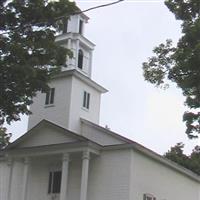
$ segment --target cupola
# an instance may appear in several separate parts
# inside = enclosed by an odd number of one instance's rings
[[[63,31],[57,36],[56,41],[59,44],[71,50],[73,54],[73,58],[68,58],[67,61],[66,66],[62,69],[63,71],[75,69],[80,72],[89,77],[91,77],[92,61],[92,54],[95,45],[84,36],[84,34],[85,26],[89,19],[85,14],[81,13],[82,14],[71,16],[68,20],[64,22],[63,29]]]

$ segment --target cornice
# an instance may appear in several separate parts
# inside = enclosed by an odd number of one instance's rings
[[[69,32],[67,33],[58,35],[55,40],[55,42],[59,43],[57,44],[62,44],[62,43],[67,41],[69,39],[75,40],[79,40],[80,41],[82,45],[84,45],[90,49],[91,50],[93,50],[95,46],[95,44],[93,43],[85,37],[82,35],[78,33],[75,33]]]
[[[105,93],[109,91],[103,87],[95,82],[96,81],[91,80],[91,79],[80,72],[74,69],[73,70],[69,70],[63,71],[51,78],[54,79],[62,77],[73,76],[77,78],[82,81],[88,85],[92,87],[98,91],[102,93]]]

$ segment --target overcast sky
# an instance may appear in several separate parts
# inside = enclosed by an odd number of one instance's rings
[[[100,124],[103,126],[107,125],[110,129],[139,143],[157,152],[162,154],[178,142],[182,142],[186,144],[186,151],[189,152],[194,145],[198,144],[198,140],[189,140],[184,132],[186,127],[182,121],[182,116],[185,109],[183,105],[184,100],[179,89],[174,86],[164,91],[157,88],[144,81],[142,73],[142,62],[146,61],[148,57],[152,55],[152,48],[169,38],[176,42],[180,36],[180,22],[176,21],[173,15],[164,4],[162,0],[136,0],[127,0],[115,5],[94,10],[86,13],[90,18],[89,22],[85,28],[85,36],[90,40],[96,44],[93,59],[93,64],[92,79],[110,91],[102,96],[101,113]],[[9,130],[13,132],[13,140],[26,131],[27,119],[23,117],[22,122],[15,123]],[[82,0],[76,2],[82,10],[83,9],[110,2],[111,1],[102,1]]]

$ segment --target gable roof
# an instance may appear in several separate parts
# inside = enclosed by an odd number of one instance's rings
[[[28,131],[27,132],[12,143],[8,145],[5,149],[6,150],[15,148],[29,140],[29,138],[33,137],[39,131],[43,128],[44,129],[46,127],[50,127],[52,129],[57,130],[61,133],[62,133],[64,137],[69,138],[69,143],[72,142],[76,141],[74,140],[81,142],[85,142],[89,141],[88,139],[71,131],[70,131],[67,129],[47,120],[44,119],[41,121],[35,126]],[[66,141],[62,141],[64,142],[59,142],[62,143],[66,143]],[[53,144],[52,142],[51,144]]]
[[[97,135],[103,134],[104,136],[104,140],[106,140],[106,139],[110,141],[110,138],[114,138],[112,139],[115,140],[115,144],[130,144],[134,142],[134,141],[131,140],[119,134],[114,132],[107,128],[105,128],[94,123],[85,119],[81,118],[81,120],[82,124],[94,129],[95,130],[98,130]],[[87,137],[89,135],[85,135],[85,134],[83,131],[82,134],[84,136],[91,140],[93,140],[92,137]],[[106,146],[110,144],[103,143],[105,144],[101,143],[101,145]],[[92,134],[96,134],[95,133],[93,130]],[[110,145],[113,145],[112,141]],[[95,140],[97,138],[96,136]],[[98,139],[97,140],[98,142]]]

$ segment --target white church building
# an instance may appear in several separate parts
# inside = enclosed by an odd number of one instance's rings
[[[81,14],[72,16],[66,25],[63,33],[57,37],[56,42],[72,50],[73,54],[73,58],[68,59],[66,66],[61,73],[54,77],[49,84],[50,88],[49,93],[40,93],[34,98],[34,102],[30,108],[33,114],[29,117],[28,132],[18,139],[9,145],[0,154],[0,200],[200,200],[200,177],[188,170],[166,159],[154,152],[135,142],[109,130],[99,125],[99,119],[101,95],[108,91],[91,79],[92,63],[92,55],[95,45],[84,36],[84,29],[88,19],[87,15]]]

